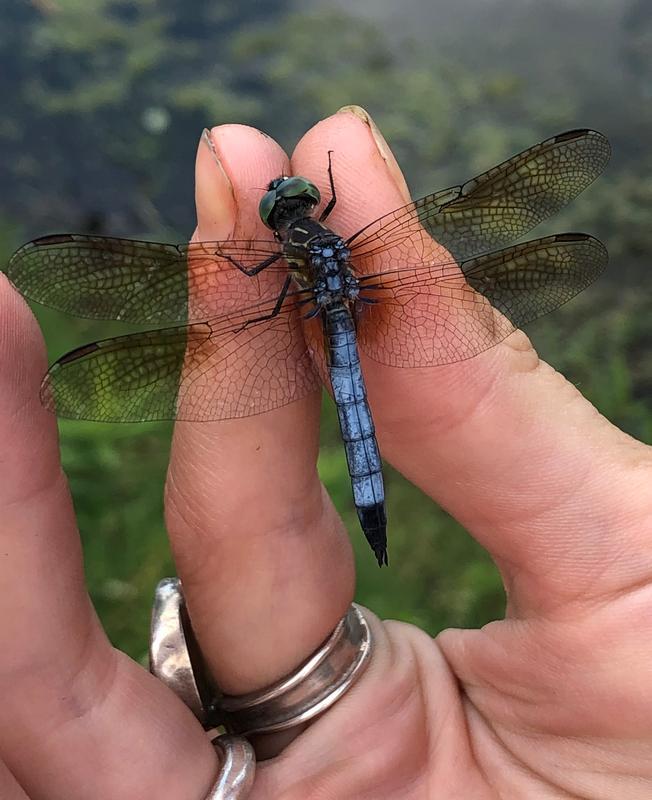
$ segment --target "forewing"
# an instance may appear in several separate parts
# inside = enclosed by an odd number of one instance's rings
[[[270,315],[274,303],[263,303],[244,311],[193,325],[151,331],[113,338],[82,347],[62,357],[49,371],[42,386],[42,398],[45,405],[62,417],[103,421],[121,421],[128,422],[170,419],[204,421],[246,417],[286,405],[314,391],[319,385],[303,336],[298,312],[304,309],[309,299],[305,292],[297,292],[287,298],[280,313],[275,318],[247,324],[251,320]]]
[[[607,251],[599,241],[584,234],[561,234],[531,241],[465,261],[458,266],[450,263],[396,270],[361,279],[361,297],[374,303],[358,305],[357,331],[360,348],[374,360],[391,366],[418,367],[447,364],[468,359],[494,346],[519,327],[562,305],[593,282],[607,265]]]
[[[541,222],[558,211],[588,186],[605,168],[610,156],[609,141],[600,133],[590,130],[575,130],[553,137],[530,148],[462,185],[453,187],[422,198],[380,218],[349,239],[353,262],[358,273],[367,274],[385,269],[431,263],[433,240],[457,261],[501,247],[519,238]]]
[[[280,253],[280,247],[271,241],[252,241],[194,242],[177,245],[79,234],[58,234],[40,238],[25,244],[12,257],[5,272],[24,297],[77,316],[95,319],[117,320],[140,324],[194,322],[220,315],[278,293],[287,267],[281,257],[256,278],[247,277],[233,263],[249,269]]]

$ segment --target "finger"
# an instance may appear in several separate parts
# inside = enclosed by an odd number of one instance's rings
[[[0,796],[5,800],[29,800],[29,799],[9,771],[4,763],[0,760]]]
[[[611,426],[562,376],[540,361],[524,335],[516,332],[502,344],[466,362],[430,369],[397,369],[362,359],[383,455],[464,524],[492,553],[506,579],[512,613],[556,608],[560,601],[613,591],[626,582],[636,582],[650,574],[652,551],[649,547],[649,506],[644,489],[649,483],[650,451]],[[332,150],[338,202],[328,222],[338,234],[350,235],[377,217],[406,203],[404,182],[385,142],[363,111],[346,111],[322,121],[301,140],[292,158],[293,172],[314,179],[327,198],[327,150]]]
[[[0,674],[0,754],[31,800],[86,800],[90,795],[99,800],[120,797],[158,796],[177,800],[196,797],[209,787],[217,766],[214,753],[190,712],[150,674],[112,648],[97,620],[84,585],[80,544],[67,484],[59,462],[56,419],[39,404],[38,387],[45,368],[44,348],[38,328],[26,305],[0,275],[0,439],[3,443],[0,479],[0,584],[2,591]]]
[[[222,691],[238,694],[266,686],[296,667],[328,636],[353,598],[353,563],[349,541],[319,481],[316,469],[320,399],[317,392],[302,400],[258,416],[215,423],[176,424],[166,494],[166,515],[170,536],[194,628],[204,656]],[[196,188],[198,227],[195,238],[205,240],[240,238],[272,239],[257,214],[263,186],[289,169],[286,156],[271,139],[246,126],[228,125],[213,129],[200,146],[197,157]]]

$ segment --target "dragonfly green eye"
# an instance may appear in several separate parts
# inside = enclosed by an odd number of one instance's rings
[[[275,190],[270,190],[265,193],[262,198],[259,205],[259,214],[264,224],[270,227],[269,218],[273,210],[277,200],[277,194]]]
[[[320,192],[314,184],[302,177],[287,177],[272,181],[267,192],[263,196],[259,205],[259,213],[262,220],[268,227],[275,227],[271,223],[271,217],[278,204],[285,200],[300,201],[308,207],[315,207],[320,201]]]
[[[313,199],[315,206],[320,200],[320,193],[316,186],[306,179],[301,177],[292,177],[284,180],[276,189],[277,195],[281,197],[290,198],[304,196],[308,199]]]

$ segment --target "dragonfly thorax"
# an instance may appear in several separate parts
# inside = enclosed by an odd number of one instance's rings
[[[312,282],[315,294],[315,300],[318,306],[326,307],[346,301],[354,300],[358,297],[359,291],[358,282],[351,270],[349,264],[350,252],[341,238],[333,234],[322,234],[315,237],[308,246],[308,261],[312,275]]]

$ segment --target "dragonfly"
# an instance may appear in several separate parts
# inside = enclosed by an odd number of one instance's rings
[[[40,389],[43,403],[62,417],[123,422],[170,419],[201,422],[239,418],[271,411],[328,386],[335,401],[359,523],[380,566],[387,564],[387,519],[381,460],[359,354],[394,368],[425,368],[467,360],[499,343],[517,328],[562,305],[594,281],[607,265],[608,255],[603,243],[585,233],[562,233],[513,244],[572,200],[602,172],[611,156],[608,140],[596,130],[571,130],[540,142],[467,182],[430,194],[380,217],[345,239],[325,224],[337,202],[331,151],[328,156],[329,199],[317,217],[322,198],[315,183],[304,177],[283,175],[271,181],[260,200],[259,213],[271,235],[258,240],[192,241],[178,245],[83,234],[54,234],[25,243],[11,258],[6,271],[11,281],[27,298],[77,316],[159,327],[86,344],[62,356],[49,370]],[[304,335],[308,325],[317,326],[317,338]]]

